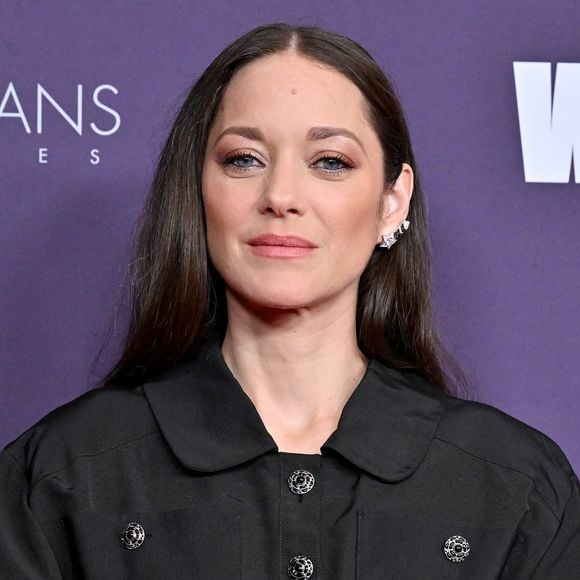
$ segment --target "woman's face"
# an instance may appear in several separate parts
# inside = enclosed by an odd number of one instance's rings
[[[218,114],[210,132],[203,170],[202,187],[207,225],[207,240],[211,260],[228,287],[228,293],[258,306],[286,309],[313,306],[340,296],[355,303],[359,278],[382,234],[394,230],[407,215],[412,188],[412,170],[406,166],[394,189],[385,197],[383,220],[378,215],[383,190],[383,152],[377,136],[363,114],[363,95],[349,79],[337,72],[292,53],[279,53],[253,62],[238,71],[226,89]],[[294,241],[277,239],[250,241],[264,234],[301,237],[310,247],[289,247]]]

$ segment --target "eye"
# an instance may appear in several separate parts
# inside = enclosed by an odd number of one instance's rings
[[[326,162],[328,167],[320,167],[325,173],[333,175],[341,175],[353,169],[354,166],[345,156],[338,154],[327,155],[320,158],[314,162],[315,165],[321,162]],[[258,166],[252,162],[257,161],[261,166],[261,163],[255,156],[248,152],[242,152],[227,155],[222,162],[222,164],[229,167],[238,172],[244,172]]]
[[[246,152],[242,152],[229,155],[224,158],[222,162],[223,166],[228,166],[234,170],[238,172],[243,172],[257,166],[252,164],[252,161],[259,161],[256,157],[250,153]]]
[[[323,161],[328,163],[327,168],[321,167],[324,172],[334,175],[340,175],[353,169],[354,165],[345,157],[339,154],[333,154],[335,155],[330,155],[319,158],[315,163],[315,164],[319,163]]]

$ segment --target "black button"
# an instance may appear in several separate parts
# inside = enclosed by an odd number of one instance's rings
[[[290,579],[297,580],[307,579],[312,576],[314,569],[312,561],[304,555],[300,554],[293,557],[290,561],[288,567],[288,576]]]
[[[121,541],[123,545],[126,549],[131,550],[135,549],[139,547],[143,544],[145,537],[145,532],[143,527],[139,523],[131,522],[126,525],[121,535]]]
[[[314,487],[315,479],[312,473],[306,470],[296,470],[289,476],[288,481],[288,485],[291,491],[296,494],[305,494],[309,492]]]

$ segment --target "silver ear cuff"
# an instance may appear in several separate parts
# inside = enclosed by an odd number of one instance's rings
[[[383,241],[379,245],[379,247],[385,247],[388,249],[390,249],[404,233],[409,227],[410,223],[408,220],[404,220],[401,224],[395,231],[388,234],[382,236]]]

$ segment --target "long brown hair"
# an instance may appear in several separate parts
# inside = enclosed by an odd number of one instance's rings
[[[113,383],[136,384],[165,369],[196,350],[211,337],[222,336],[227,326],[224,283],[211,264],[207,249],[204,211],[201,189],[202,166],[209,132],[226,88],[234,74],[247,64],[261,57],[288,50],[333,68],[351,80],[366,98],[367,116],[383,147],[385,187],[393,186],[404,163],[411,164],[415,178],[408,218],[412,225],[391,250],[375,248],[360,279],[357,310],[357,338],[360,350],[369,358],[375,358],[394,368],[408,369],[423,376],[444,393],[454,394],[465,388],[465,374],[443,345],[434,327],[432,316],[430,254],[427,226],[427,210],[404,113],[392,84],[372,56],[353,40],[323,28],[275,23],[254,28],[229,45],[217,56],[192,87],[176,117],[161,153],[148,198],[137,223],[138,232],[134,239],[132,260],[128,272],[131,283],[131,320],[122,354],[112,369],[100,382],[100,387]]]

